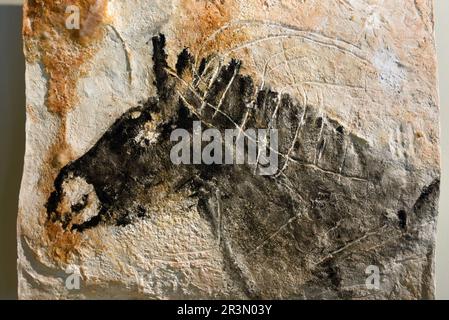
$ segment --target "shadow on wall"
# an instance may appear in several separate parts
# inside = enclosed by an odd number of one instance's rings
[[[0,299],[17,299],[16,244],[16,222],[19,190],[22,172],[25,135],[25,108],[24,59],[22,51],[21,35],[22,15],[22,6],[0,6],[0,148],[1,152],[0,159]]]

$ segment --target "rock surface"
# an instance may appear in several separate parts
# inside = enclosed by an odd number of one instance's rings
[[[206,298],[373,299],[418,299],[434,297],[434,267],[435,233],[439,187],[439,112],[436,76],[433,5],[432,0],[343,0],[325,1],[303,0],[74,0],[70,1],[28,0],[24,8],[24,45],[27,62],[27,144],[18,218],[19,296],[23,299],[131,298],[144,299]],[[230,129],[277,128],[279,136],[279,169],[271,177],[257,174],[259,165],[174,165],[170,159],[172,129],[183,128],[191,132],[193,121],[200,121],[204,128]],[[66,29],[67,5],[76,5],[80,11],[80,29]],[[378,286],[367,286],[373,278],[369,270],[380,270]],[[75,278],[80,280],[79,288],[71,288]]]

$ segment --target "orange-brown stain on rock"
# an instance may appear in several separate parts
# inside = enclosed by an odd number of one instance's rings
[[[78,233],[74,233],[63,229],[61,225],[56,223],[47,222],[46,225],[48,253],[56,262],[68,263],[72,257],[72,255],[76,250],[81,241],[81,235]]]
[[[180,18],[175,28],[178,45],[181,47],[187,47],[192,52],[199,55],[200,57],[204,57],[212,53],[219,53],[239,45],[248,39],[244,31],[231,28],[226,28],[232,20],[233,16],[238,16],[239,9],[235,0],[180,0],[179,12],[177,14]]]
[[[55,141],[50,147],[47,153],[45,162],[41,170],[38,186],[42,193],[48,197],[54,190],[54,181],[60,169],[76,157],[66,139],[66,123],[65,116],[62,116],[58,134]],[[50,257],[54,258],[56,262],[68,263],[72,254],[76,251],[78,245],[81,241],[81,235],[77,233],[73,233],[69,230],[64,230],[59,222],[55,223],[48,220],[46,208],[42,208],[41,215],[43,225],[45,225],[45,239]]]
[[[49,111],[59,114],[65,113],[77,103],[76,90],[77,80],[87,70],[83,70],[84,63],[92,57],[96,50],[95,43],[103,37],[103,24],[106,14],[107,0],[73,0],[69,1],[47,0],[28,0],[24,6],[24,19],[23,32],[26,56],[29,61],[41,61],[48,77],[48,90],[46,103]],[[65,12],[70,5],[79,9],[80,29],[67,29],[66,24],[72,11]]]
[[[47,153],[47,161],[42,169],[39,187],[43,194],[48,195],[53,191],[53,182],[59,170],[74,158],[74,154],[66,139],[67,123],[67,113],[78,103],[77,90],[77,82],[87,71],[86,62],[90,60],[96,52],[100,41],[103,37],[104,27],[106,22],[107,0],[27,0],[24,5],[24,12],[23,31],[25,55],[28,62],[41,62],[47,79],[46,107],[50,112],[59,116],[60,124],[55,141]],[[46,222],[46,235],[51,255],[60,262],[67,262],[71,253],[79,242],[80,236],[75,233],[64,231],[60,225]],[[66,22],[71,18],[75,18],[79,12],[79,29],[67,29]],[[44,207],[41,215],[46,217],[46,211]]]

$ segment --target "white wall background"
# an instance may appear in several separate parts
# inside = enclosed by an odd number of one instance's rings
[[[23,3],[23,1],[21,0],[0,0],[0,5],[19,5]]]
[[[449,299],[449,156],[449,60],[449,0],[435,0],[436,28],[436,36],[439,71],[440,103],[441,116],[440,120],[441,132],[442,173],[439,216],[437,240],[436,267],[437,299]]]
[[[18,193],[20,182],[24,148],[24,123],[25,119],[24,96],[24,65],[20,39],[21,25],[21,9],[18,5],[24,1],[18,0],[0,0],[0,148],[1,152],[0,159],[0,298],[16,299],[16,276],[15,272],[16,256],[15,224],[17,208]],[[442,163],[443,165],[437,248],[436,266],[437,299],[449,299],[449,158],[447,157],[449,150],[449,36],[449,0],[435,0],[437,46],[439,61],[439,79],[441,103]],[[406,3],[413,0],[403,0]]]
[[[16,273],[16,229],[15,222],[17,213],[18,197],[24,152],[25,108],[24,83],[24,60],[22,52],[21,35],[21,6],[6,6],[0,5],[0,298],[16,299],[17,278]]]

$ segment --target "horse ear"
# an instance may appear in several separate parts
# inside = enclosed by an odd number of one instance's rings
[[[170,88],[172,88],[173,84],[171,84],[170,78],[167,69],[168,69],[167,56],[165,51],[166,43],[166,37],[162,34],[157,35],[152,38],[153,50],[153,67],[155,79],[154,83],[156,87],[159,98],[163,100],[167,100],[171,97],[171,92]]]

